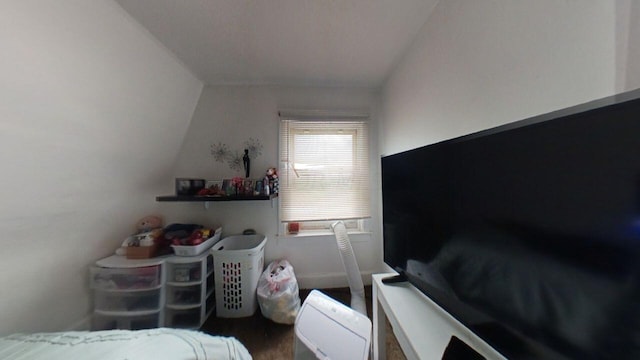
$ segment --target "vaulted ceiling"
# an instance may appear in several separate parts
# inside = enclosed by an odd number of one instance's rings
[[[411,44],[436,4],[438,0],[180,0],[116,0],[130,15],[171,51],[204,82],[211,85],[222,84],[260,84],[379,87]]]

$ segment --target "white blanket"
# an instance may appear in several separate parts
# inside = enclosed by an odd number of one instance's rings
[[[251,360],[251,356],[243,345],[234,338],[209,335],[198,331],[178,329],[160,328],[156,329],[130,331],[128,330],[112,330],[89,332],[68,332],[24,334],[15,334],[0,338],[0,359],[23,360],[32,360],[36,359],[57,360],[83,359],[92,360],[205,360],[209,359],[224,360]]]

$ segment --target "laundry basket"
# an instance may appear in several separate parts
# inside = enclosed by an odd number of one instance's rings
[[[216,316],[226,318],[248,317],[254,314],[258,306],[256,291],[258,281],[264,266],[264,250],[267,240],[266,236],[257,234],[258,235],[237,235],[226,237],[214,245],[211,250],[214,259],[216,311]]]

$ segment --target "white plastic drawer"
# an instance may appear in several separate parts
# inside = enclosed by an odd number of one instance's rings
[[[95,290],[95,309],[103,311],[134,311],[155,310],[160,309],[160,289],[156,289],[154,290],[131,291],[127,292],[103,290]]]
[[[202,279],[201,266],[200,262],[196,263],[186,264],[173,264],[169,268],[169,272],[168,276],[170,282],[188,282],[199,281]]]
[[[172,309],[168,309],[166,314],[167,324],[168,327],[179,328],[200,328],[200,314],[201,308],[193,308],[195,309],[180,310]]]
[[[158,311],[157,313],[127,316],[118,316],[106,315],[98,313],[94,313],[92,321],[92,330],[128,329],[134,330],[154,328],[160,327],[160,314]]]
[[[90,269],[91,277],[91,287],[95,289],[115,290],[151,289],[160,286],[160,266],[148,266],[150,267],[128,268],[113,268],[93,267]]]
[[[167,305],[172,306],[182,306],[197,305],[201,303],[201,299],[202,295],[200,285],[186,286],[172,286],[170,285],[166,288],[168,289],[167,298]]]

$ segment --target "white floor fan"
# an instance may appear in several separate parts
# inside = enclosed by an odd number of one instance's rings
[[[335,235],[342,260],[346,271],[347,279],[350,288],[351,298],[351,308],[366,316],[367,314],[365,293],[364,286],[357,261],[351,245],[345,225],[341,220],[331,225],[331,227]]]

